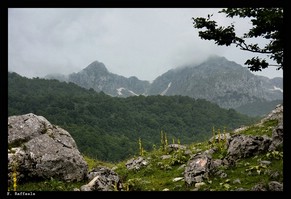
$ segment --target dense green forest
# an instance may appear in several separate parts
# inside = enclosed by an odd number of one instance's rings
[[[72,83],[60,82],[57,80],[47,80],[39,78],[27,78],[14,73],[8,72],[8,116],[32,113],[43,116],[53,124],[61,127],[68,131],[76,141],[78,148],[84,155],[104,161],[112,162],[116,162],[127,158],[138,153],[138,140],[141,139],[143,146],[145,150],[150,150],[160,145],[162,131],[171,142],[186,144],[202,141],[209,138],[212,133],[212,128],[229,131],[241,126],[255,123],[260,118],[253,118],[239,113],[232,109],[223,109],[218,106],[203,99],[195,99],[183,96],[139,96],[124,98],[112,97],[107,95],[102,92],[98,93],[91,89],[87,90]]]

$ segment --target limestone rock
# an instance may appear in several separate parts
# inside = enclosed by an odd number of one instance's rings
[[[27,181],[33,179],[48,179],[52,178],[67,181],[82,181],[86,177],[88,170],[88,166],[83,157],[80,153],[74,140],[67,131],[57,126],[53,125],[44,117],[29,113],[29,114],[13,116],[8,117],[8,171],[9,169],[8,179],[11,179],[11,171],[16,170],[19,174],[18,181]]]

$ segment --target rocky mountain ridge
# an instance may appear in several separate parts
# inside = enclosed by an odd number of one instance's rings
[[[103,63],[96,61],[92,62],[89,66],[77,73],[73,73],[65,77],[62,75],[48,75],[46,78],[72,82],[82,87],[89,89],[91,88],[98,92],[102,91],[109,95],[119,97],[126,97],[140,95],[177,95],[188,96],[196,99],[201,98],[215,103],[224,108],[231,108],[236,109],[254,103],[270,102],[276,100],[283,100],[283,78],[276,78],[270,79],[266,77],[254,75],[246,68],[238,64],[223,57],[213,56],[203,63],[199,65],[191,65],[180,68],[172,69],[158,77],[151,83],[148,81],[142,81],[135,77],[128,78],[109,72]],[[266,114],[270,109],[265,111]]]
[[[194,98],[201,98],[215,103],[224,108],[237,108],[243,105],[261,100],[271,101],[283,98],[283,91],[282,84],[274,84],[269,78],[255,75],[249,72],[249,70],[234,62],[229,61],[223,57],[212,57],[205,62],[197,66],[190,66],[179,69],[170,70],[164,74],[155,79],[149,90],[149,94],[159,94],[165,92],[164,95],[185,95]]]

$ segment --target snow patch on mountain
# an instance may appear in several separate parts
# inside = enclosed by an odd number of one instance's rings
[[[163,92],[162,91],[160,95],[165,95],[170,87],[171,87],[172,82],[170,82],[165,90]]]
[[[283,94],[283,89],[282,89],[278,87],[274,86],[273,89],[268,89],[273,91],[277,90],[281,91]]]
[[[136,96],[137,96],[139,95],[133,92],[134,91],[129,90],[130,93]]]
[[[126,89],[122,87],[117,89],[116,88],[118,95],[124,95],[121,93],[123,92],[121,91]]]
[[[127,91],[133,95],[137,96],[139,95],[134,92],[123,87],[119,87],[121,88],[116,89],[119,96],[124,95],[122,92],[123,90]]]

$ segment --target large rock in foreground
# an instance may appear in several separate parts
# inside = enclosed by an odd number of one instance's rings
[[[52,178],[67,181],[81,181],[86,178],[88,170],[88,166],[83,157],[80,153],[74,140],[68,132],[61,128],[50,123],[46,118],[29,113],[29,114],[8,117],[8,171],[9,169],[8,179],[11,179],[11,172],[17,172],[17,181],[27,181],[33,179],[48,179]]]

